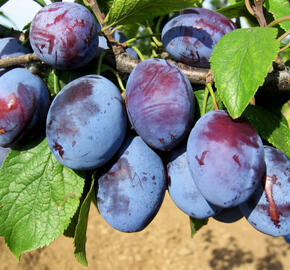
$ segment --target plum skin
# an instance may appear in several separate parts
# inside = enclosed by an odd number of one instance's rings
[[[166,188],[166,172],[162,160],[139,136],[135,137],[129,137],[121,148],[116,157],[107,170],[99,177],[96,191],[97,205],[101,215],[110,226],[122,232],[137,232],[143,230],[153,219],[156,215],[164,199]]]
[[[189,136],[187,144],[187,156],[191,173],[196,184],[203,196],[210,202],[223,208],[234,207],[247,200],[257,187],[265,171],[264,152],[262,140],[256,131],[247,120],[241,118],[234,120],[229,116],[227,112],[220,110],[208,112],[199,119],[193,128]]]
[[[60,69],[68,69],[81,67],[88,63],[95,55],[98,44],[97,25],[95,19],[88,9],[81,5],[76,3],[60,2],[56,2],[42,8],[35,16],[31,22],[29,38],[33,51],[37,54],[39,58],[47,64]]]
[[[232,223],[236,222],[244,217],[244,216],[241,212],[239,206],[234,206],[236,207],[228,208],[223,208],[222,211],[217,214],[213,216],[214,219],[220,222],[227,223]]]
[[[193,218],[202,219],[210,217],[215,215],[223,209],[214,205],[213,205],[206,200],[202,195],[198,189],[194,181],[190,172],[187,160],[186,153],[186,146],[185,144],[181,146],[174,149],[170,154],[170,161],[167,165],[168,183],[168,191],[171,198],[177,207],[185,213]]]
[[[139,63],[133,70],[129,76],[126,87],[126,107],[129,119],[133,127],[137,133],[147,144],[156,149],[164,151],[169,151],[179,144],[182,140],[189,132],[193,124],[194,110],[194,97],[192,88],[190,83],[184,74],[180,71],[178,67],[162,59],[148,59]]]
[[[290,192],[289,194],[290,186],[290,160],[284,153],[273,147],[269,146],[265,146],[264,149],[265,154],[266,172],[258,187],[252,196],[245,202],[239,206],[241,211],[253,227],[262,233],[276,237],[281,236],[286,236],[290,234]]]
[[[14,56],[18,56],[30,53],[30,50],[20,44],[20,41],[15,38],[11,37],[6,37],[8,38],[1,38],[0,41],[0,57]]]
[[[1,38],[0,41],[0,58],[4,57],[13,56],[18,56],[26,54],[31,52],[29,49],[21,45],[20,41],[17,39],[12,37],[9,37],[5,38]],[[0,75],[4,74],[9,69],[0,68]]]
[[[72,81],[63,88],[55,97],[50,107],[47,118],[46,129],[47,141],[52,152],[60,163],[67,167],[77,170],[84,170],[96,168],[101,166],[109,160],[117,151],[120,147],[124,139],[126,132],[127,119],[123,101],[120,93],[117,87],[110,81],[103,76],[91,75],[86,75]]]
[[[162,30],[161,38],[165,49],[174,59],[189,65],[205,68],[210,68],[209,59],[216,44],[222,36],[236,28],[235,24],[229,19],[221,14],[214,11],[203,8],[193,8],[182,11],[184,12],[168,21]]]
[[[8,71],[0,77],[0,146],[5,147],[13,147],[36,135],[45,120],[49,105],[49,96],[47,88],[41,80],[35,75],[23,68],[15,68],[9,71]]]
[[[10,148],[6,148],[0,147],[0,169],[1,167],[3,162],[6,157],[11,149]]]

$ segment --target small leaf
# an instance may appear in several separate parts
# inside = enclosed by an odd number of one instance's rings
[[[44,0],[32,0],[37,3],[43,7],[47,5],[46,4]]]
[[[19,259],[23,252],[39,248],[49,244],[63,233],[77,209],[79,204],[79,199],[83,191],[84,181],[80,173],[78,174],[71,170],[63,166],[53,157],[45,139],[35,147],[24,151],[18,151],[14,150],[9,153],[2,166],[0,172],[0,235],[5,237],[5,241],[13,254]]]
[[[290,158],[290,130],[286,124],[284,123],[283,118],[271,113],[262,107],[257,106],[249,105],[245,111],[244,115],[251,123],[256,129],[262,138],[263,138],[275,147],[284,153]]]
[[[0,0],[0,7],[4,5],[5,3],[9,1],[10,0]]]
[[[16,25],[14,21],[13,23],[13,20],[8,17],[4,12],[0,11],[0,16],[2,17],[11,23],[13,26],[14,27],[17,29],[17,25]]]
[[[191,237],[193,237],[199,229],[200,229],[204,226],[207,225],[208,221],[208,219],[197,219],[190,217],[190,223],[191,233]]]
[[[281,17],[288,16],[289,16],[290,12],[290,7],[289,0],[266,0],[265,2],[264,0],[264,5],[269,12],[273,14],[274,18],[277,19]],[[280,25],[285,31],[288,31],[290,28],[290,21],[288,20],[289,21],[281,22]]]
[[[290,101],[286,102],[282,107],[281,112],[283,115],[285,119],[288,126],[290,127]]]
[[[229,18],[243,17],[243,16],[245,17],[249,15],[249,13],[244,3],[245,2],[239,2],[234,4],[218,9],[219,10],[215,10],[220,13]]]
[[[185,0],[181,1],[171,0],[114,0],[113,3],[105,20],[106,24],[112,26],[112,25],[121,24],[139,23],[142,21],[148,20],[151,18],[168,14],[168,13],[191,7],[199,3],[199,0]]]
[[[88,217],[91,203],[92,199],[92,196],[94,196],[94,177],[92,180],[90,189],[87,195],[82,204],[80,209],[78,221],[75,232],[74,241],[75,248],[74,252],[76,259],[83,265],[88,267],[88,263],[86,257],[86,247],[85,249],[86,241],[86,234],[88,221]]]
[[[58,78],[57,73],[53,68],[48,75],[46,81],[47,88],[48,88],[51,95],[54,96],[61,90],[61,86]]]
[[[279,48],[279,43],[275,38],[277,34],[277,29],[273,28],[266,28],[258,27],[247,29],[237,29],[223,36],[217,44],[210,59],[212,72],[214,76],[215,84],[220,96],[230,115],[234,118],[239,117],[243,112],[256,92],[259,86],[263,84],[264,80],[272,66],[272,62],[276,59]]]

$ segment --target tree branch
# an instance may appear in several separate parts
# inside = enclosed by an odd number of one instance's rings
[[[87,1],[90,5],[90,6],[96,17],[101,27],[101,29],[104,25],[104,20],[101,12],[99,8],[98,4],[96,0],[87,0]]]
[[[37,61],[41,61],[38,56],[34,53],[29,53],[31,54],[27,54],[19,56],[12,56],[0,58],[0,68],[6,68],[19,65],[26,64]]]
[[[165,54],[166,60],[178,66],[182,72],[186,75],[190,82],[196,84],[205,85],[209,69],[192,67],[176,61],[169,59],[167,59]],[[290,91],[290,72],[287,67],[283,70],[274,70],[273,72],[269,73],[265,80],[265,85],[274,86],[280,90],[286,90]],[[35,53],[20,56],[6,57],[0,58],[0,68],[6,68],[26,64],[33,62],[41,61]],[[115,64],[117,71],[128,74],[132,72],[133,68],[141,61],[131,58],[127,53],[120,53],[115,55],[115,60],[110,62]],[[110,61],[114,57],[114,55],[111,54],[107,56],[110,57]]]

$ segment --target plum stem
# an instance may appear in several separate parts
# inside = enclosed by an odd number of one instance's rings
[[[214,92],[212,88],[212,84],[210,83],[206,83],[206,87],[210,93],[210,95],[211,95],[214,107],[215,110],[219,110],[216,100]]]
[[[158,47],[162,47],[163,45],[156,37],[153,32],[148,22],[147,21],[147,25],[146,29],[151,36],[152,34],[152,37],[151,37],[153,41],[157,46]]]
[[[53,90],[55,96],[60,90],[59,79],[56,73],[55,69],[53,69],[53,79],[54,88]]]
[[[288,31],[281,35],[277,40],[280,42],[290,34],[290,30],[288,30]]]
[[[281,35],[277,40],[280,42],[290,34],[290,30],[288,30],[288,31]],[[286,49],[290,47],[290,42],[287,43],[289,44],[287,44],[279,50],[279,53],[286,50]]]
[[[254,11],[250,3],[250,0],[245,0],[245,4],[247,9],[250,14],[254,16]]]
[[[132,38],[130,39],[125,42],[127,44],[129,44],[138,40],[148,38],[153,38],[151,37],[155,36],[159,34],[150,34],[146,35],[138,36],[134,38]]]
[[[113,69],[114,68],[109,68],[109,69],[116,77],[120,88],[122,92],[126,92],[126,90],[123,83],[121,78],[118,72]]]
[[[99,57],[98,62],[97,71],[97,75],[100,75],[101,73],[101,69],[103,60],[105,55],[106,55],[106,51],[103,51]]]
[[[139,57],[141,61],[145,60],[144,56],[143,55],[139,49],[137,47],[133,46],[131,48],[135,50]]]
[[[206,108],[209,92],[209,90],[207,86],[204,91],[204,95],[202,109],[201,116],[203,116],[206,112]]]
[[[289,21],[290,20],[290,16],[283,16],[285,17],[281,17],[273,21],[266,26],[271,27],[272,27],[280,23],[285,21]]]
[[[283,51],[284,51],[290,47],[290,43],[289,43],[283,47],[279,50],[279,53]]]
[[[121,29],[123,26],[121,25],[116,27],[115,27],[111,30],[110,34],[113,35],[114,32]]]

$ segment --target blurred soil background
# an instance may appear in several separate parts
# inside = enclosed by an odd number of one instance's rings
[[[248,270],[286,270],[290,269],[290,245],[285,242],[283,238],[274,238],[263,234],[253,229],[244,218],[234,223],[228,224],[211,219],[192,239],[190,233],[189,218],[176,207],[167,194],[164,202],[157,216],[147,228],[141,232],[129,234],[116,231],[106,224],[93,204],[90,213],[87,236],[87,256],[89,267],[84,267],[77,262],[73,254],[73,240],[62,236],[55,241],[49,246],[23,255],[19,263],[5,245],[3,238],[0,238],[0,270],[52,270],[56,269],[65,270],[71,269],[82,270],[86,269],[107,270],[179,270],[189,270],[193,269],[200,270],[230,270],[235,269]]]

